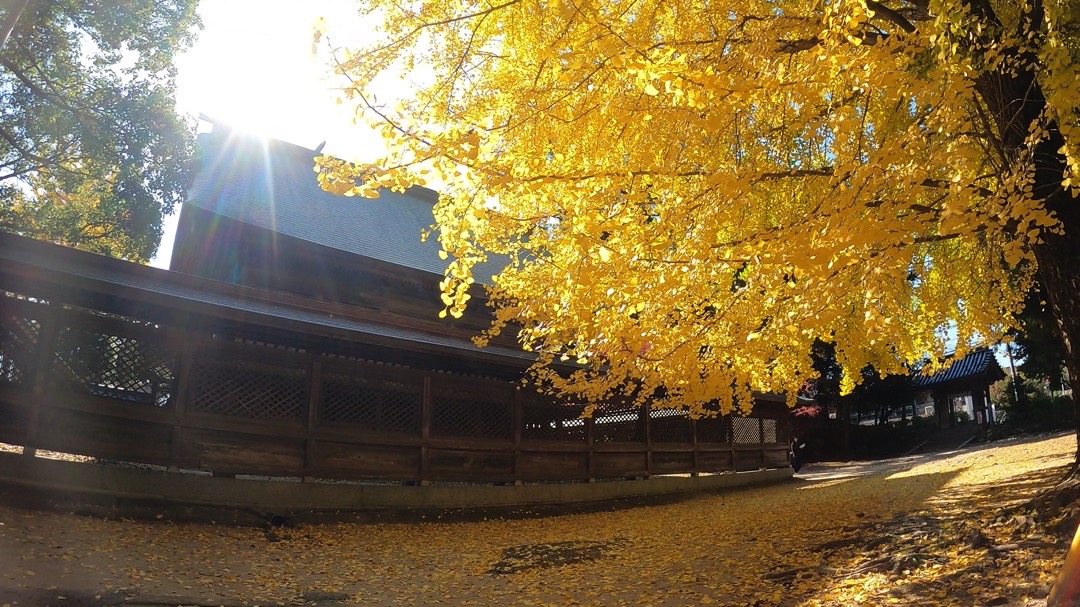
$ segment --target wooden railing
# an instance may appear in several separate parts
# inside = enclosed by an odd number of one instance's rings
[[[505,380],[429,371],[343,356],[329,339],[321,351],[246,341],[225,331],[193,330],[159,323],[151,305],[133,306],[147,315],[121,315],[58,301],[34,299],[22,281],[23,294],[8,292],[0,298],[0,442],[23,446],[26,453],[40,449],[224,475],[249,474],[313,478],[403,481],[551,481],[638,477],[665,474],[740,471],[787,466],[788,416],[783,403],[761,398],[751,415],[692,419],[683,412],[613,404],[600,406],[591,418],[581,418],[582,405],[564,403]]]

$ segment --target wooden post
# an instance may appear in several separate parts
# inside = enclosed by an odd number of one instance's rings
[[[305,448],[303,482],[314,482],[314,477],[310,476],[310,470],[315,466],[317,458],[316,443],[312,435],[318,424],[320,416],[320,407],[322,399],[322,359],[313,356],[308,366],[309,388],[309,396],[306,407],[306,417],[304,438],[305,442]]]
[[[640,411],[642,418],[645,445],[646,447],[646,478],[651,478],[653,469],[651,425],[651,409],[649,403],[648,402],[641,404]]]
[[[589,478],[589,482],[595,482],[595,416],[590,416],[584,420],[585,426],[587,453],[587,469]]]
[[[520,389],[514,388],[512,396],[512,416],[513,438],[514,449],[513,454],[513,468],[514,484],[518,485],[522,484],[520,462],[524,417],[523,406]]]
[[[32,391],[30,402],[31,408],[29,412],[23,447],[23,456],[32,457],[36,456],[41,413],[49,388],[48,381],[52,374],[52,365],[60,329],[60,318],[56,310],[49,307],[41,318],[41,328],[38,334],[34,356]]]
[[[167,468],[168,472],[180,472],[179,462],[182,456],[184,418],[189,404],[191,379],[196,346],[196,342],[190,339],[184,339],[182,342],[176,388],[176,392],[173,398],[173,420],[169,456],[169,464]]]
[[[421,434],[422,442],[420,458],[420,485],[428,485],[427,475],[429,474],[429,449],[428,445],[431,432],[432,402],[432,397],[431,380],[430,375],[425,375],[423,379],[423,383],[421,407]]]
[[[727,426],[730,451],[730,467],[732,471],[737,471],[736,463],[735,436],[735,425],[734,423],[735,413],[727,413]]]
[[[947,427],[947,420],[949,404],[947,394],[939,390],[933,390],[931,394],[934,404],[934,415],[938,429]]]
[[[692,453],[692,464],[691,477],[697,477],[700,473],[699,451],[698,442],[698,434],[697,430],[698,426],[698,418],[690,418],[691,426],[691,445],[693,450]]]
[[[954,404],[954,399],[950,398],[952,397],[948,395],[946,397],[948,404],[948,409],[949,419],[948,428],[953,429],[955,426],[956,420],[956,416]]]
[[[761,463],[761,469],[766,469],[766,457],[764,437],[764,418],[759,418],[756,419],[758,420],[759,438],[758,444]]]

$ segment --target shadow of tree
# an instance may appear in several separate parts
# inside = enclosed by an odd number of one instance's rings
[[[741,524],[723,527],[729,536],[718,537],[716,548],[682,564],[688,572],[715,571],[720,593],[701,589],[697,598],[695,589],[684,588],[685,598],[690,603],[716,598],[723,605],[801,605],[817,596],[821,589],[843,583],[846,570],[860,566],[864,549],[877,543],[885,528],[904,513],[920,508],[953,480],[959,471],[948,471],[887,479],[881,473],[810,481],[799,479],[775,491],[758,489],[750,502],[757,505],[766,504],[770,512],[754,512],[744,505],[743,495],[731,493],[697,506],[710,508],[726,519],[744,519]],[[780,532],[772,533],[762,528],[770,524],[780,526]],[[684,548],[684,555],[694,551]],[[665,584],[660,579],[651,584]],[[713,540],[707,536],[696,540]]]
[[[917,491],[923,502],[922,507],[903,512],[884,522],[869,522],[852,530],[849,536],[817,546],[821,562],[811,571],[818,590],[780,603],[784,605],[845,605],[843,597],[855,597],[860,604],[979,605],[1038,605],[1049,589],[1056,567],[1060,566],[1076,523],[1039,515],[1030,506],[1031,500],[1055,486],[1068,469],[1060,466],[1040,469],[1003,481],[952,485],[948,482],[958,474],[900,475],[876,480],[886,483],[882,493]],[[780,583],[796,579],[787,572],[773,574]],[[794,574],[809,577],[807,570]],[[1049,456],[1031,461],[1054,459]]]

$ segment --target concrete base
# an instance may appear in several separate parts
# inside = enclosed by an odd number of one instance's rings
[[[724,488],[779,482],[792,477],[791,468],[698,476],[664,476],[643,480],[537,484],[494,485],[412,486],[376,484],[307,482],[216,477],[204,474],[150,470],[112,465],[70,462],[0,452],[0,483],[10,487],[2,493],[14,493],[11,488],[18,487],[74,501],[102,504],[139,503],[145,508],[151,505],[235,509],[285,516],[300,512],[352,512],[376,510],[443,510],[572,504],[706,491]]]

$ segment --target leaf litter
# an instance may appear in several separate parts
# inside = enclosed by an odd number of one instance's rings
[[[263,529],[165,521],[110,520],[0,506],[0,605],[30,605],[26,598],[46,595],[115,597],[115,604],[152,597],[159,604],[291,605],[318,604],[318,597],[332,597],[334,605],[736,605],[740,606],[953,605],[1042,605],[1079,519],[1076,503],[1048,509],[1036,507],[1033,499],[1053,488],[1072,462],[1076,441],[1072,434],[992,444],[979,448],[912,459],[911,464],[850,478],[797,479],[790,483],[691,496],[678,502],[571,514],[464,521],[447,517],[410,523],[332,523]]]

